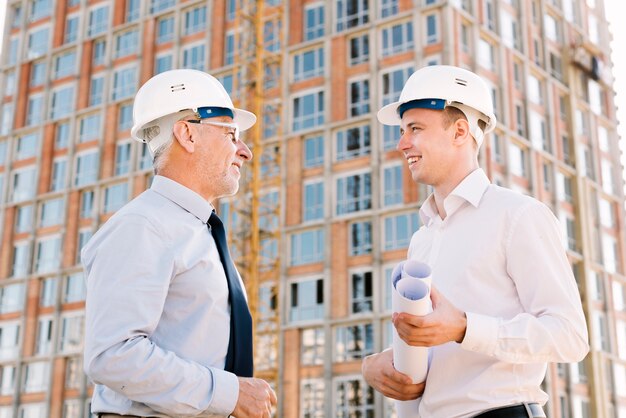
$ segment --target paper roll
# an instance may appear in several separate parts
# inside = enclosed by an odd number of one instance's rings
[[[418,316],[426,315],[433,311],[430,298],[431,276],[431,268],[426,264],[413,260],[408,260],[397,265],[392,272],[392,312],[404,312]],[[393,326],[393,347],[394,367],[399,371],[411,377],[414,383],[421,383],[426,379],[428,368],[428,347],[415,347],[407,345],[399,336],[396,330]],[[418,410],[419,400],[411,401],[396,401],[396,407],[398,418],[418,418]]]

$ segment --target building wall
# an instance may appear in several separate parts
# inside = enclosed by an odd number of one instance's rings
[[[346,1],[275,0],[266,3],[266,20],[279,13],[280,29],[264,28],[264,46],[281,58],[280,72],[266,78],[266,103],[280,105],[281,119],[264,124],[264,144],[278,144],[282,159],[279,169],[264,159],[262,192],[277,192],[281,203],[280,228],[279,344],[268,347],[274,359],[260,364],[278,368],[279,417],[336,416],[356,395],[361,412],[374,411],[374,417],[392,416],[389,402],[367,390],[360,376],[360,358],[390,345],[389,270],[405,257],[411,232],[419,226],[418,208],[428,194],[428,188],[414,184],[394,141],[399,133],[385,129],[376,121],[376,110],[396,97],[410,72],[422,66],[435,63],[463,66],[483,76],[493,88],[499,127],[483,146],[479,159],[492,181],[538,198],[551,208],[563,227],[564,241],[577,278],[591,334],[592,352],[582,364],[550,365],[544,386],[551,398],[547,408],[551,417],[626,417],[626,302],[624,200],[608,45],[609,36],[602,1],[562,0],[429,0],[363,1],[355,14],[347,17]],[[150,185],[151,163],[145,147],[131,140],[132,99],[139,85],[159,70],[187,67],[210,71],[230,89],[235,85],[245,55],[234,46],[241,23],[230,0],[183,1],[155,0],[81,0],[55,1],[9,0],[0,74],[0,417],[87,417],[92,385],[82,373],[82,319],[84,315],[84,288],[79,257],[80,246],[123,204]],[[233,90],[233,97],[243,103],[250,99]],[[219,207],[230,208],[237,201],[224,199]]]

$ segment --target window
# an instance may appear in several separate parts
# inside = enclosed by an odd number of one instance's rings
[[[68,16],[66,19],[64,38],[64,43],[66,44],[74,42],[78,39],[79,17],[77,14],[72,16]]]
[[[143,143],[141,145],[141,152],[139,156],[140,160],[138,165],[140,170],[144,170],[148,169],[153,167],[152,166],[153,160],[148,148],[147,144]]]
[[[157,13],[172,7],[176,4],[175,0],[151,0],[151,4],[150,13]]]
[[[11,28],[18,28],[21,26],[22,22],[22,18],[23,12],[22,8],[20,4],[15,4],[11,6],[10,17],[11,15],[10,25],[11,23]]]
[[[4,165],[6,162],[8,151],[7,153],[8,147],[8,140],[0,140],[0,166]]]
[[[463,23],[462,25],[461,23],[460,34],[460,42],[462,50],[465,53],[470,53],[471,49],[470,33],[470,29],[468,25]]]
[[[71,352],[80,352],[82,349],[82,341],[84,325],[84,313],[80,313],[79,315],[72,313],[61,318],[61,333],[59,345],[59,351],[64,353]]]
[[[528,173],[528,165],[527,150],[522,148],[516,144],[511,143],[509,146],[509,168],[512,174],[521,177],[526,177]]]
[[[28,44],[27,59],[34,59],[46,54],[49,48],[49,42],[50,38],[49,33],[49,28],[45,27],[34,31],[29,34],[28,40]]]
[[[371,312],[373,309],[372,272],[370,271],[351,273],[352,295],[352,313]]]
[[[312,5],[306,5],[304,13],[304,40],[307,41],[311,40],[316,39],[324,35],[324,4],[314,4]]]
[[[83,273],[84,272],[80,271],[67,276],[64,278],[63,287],[62,303],[70,303],[84,301],[86,296],[86,287],[85,278]]]
[[[155,74],[158,74],[167,71],[171,70],[173,68],[172,59],[172,55],[170,54],[163,54],[165,55],[160,55],[156,57],[155,62]]]
[[[406,22],[389,27],[383,28],[382,33],[382,55],[387,56],[404,52],[411,50],[413,47],[413,29],[412,22]]]
[[[98,150],[78,155],[76,159],[75,176],[74,186],[81,186],[96,182],[98,178],[99,170],[99,153]]]
[[[30,82],[30,86],[33,87],[43,85],[46,79],[46,61],[40,61],[38,62],[33,62],[31,67]],[[57,62],[58,64],[58,57]]]
[[[368,0],[337,0],[336,3],[337,7],[336,11],[337,21],[336,30],[339,32],[347,29],[365,24],[369,22],[369,4]]]
[[[232,21],[235,19],[236,13],[237,4],[237,0],[226,0],[226,20],[228,21]]]
[[[40,289],[40,307],[47,307],[56,305],[57,287],[57,277],[49,277],[41,280]]]
[[[201,7],[197,7],[193,9],[185,11],[184,17],[185,23],[183,31],[183,35],[189,35],[200,32],[204,31],[206,26],[206,22],[207,10],[205,5]]]
[[[19,233],[30,232],[33,230],[33,205],[31,204],[17,207],[16,221],[15,228],[15,232],[19,234]]]
[[[116,45],[115,54],[114,58],[119,58],[138,53],[139,43],[139,34],[138,30],[134,30],[123,33],[116,36]]]
[[[380,14],[382,18],[384,18],[398,14],[399,10],[399,0],[382,0],[380,6]]]
[[[339,178],[337,180],[337,200],[336,211],[337,215],[370,209],[371,207],[371,173],[362,173]]]
[[[128,200],[128,183],[121,183],[110,186],[105,189],[103,213],[110,213],[116,211],[122,207]]]
[[[350,240],[349,255],[353,256],[365,254],[370,254],[372,251],[372,224],[370,221],[354,222],[350,226]]]
[[[0,396],[9,396],[14,395],[15,390],[16,372],[16,366],[12,365],[4,365],[0,367]],[[5,418],[12,418],[13,414],[13,407],[7,407],[9,408],[8,412],[4,416],[0,412],[0,417]],[[0,353],[0,359],[2,356],[1,351]]]
[[[369,91],[369,80],[367,79],[355,81],[350,83],[349,98],[349,109],[350,115],[354,117],[369,113],[370,109],[370,105],[369,100],[370,96]]]
[[[335,351],[334,362],[343,362],[361,359],[373,352],[373,328],[372,324],[359,324],[342,327],[335,328]]]
[[[324,122],[324,95],[323,91],[307,94],[293,99],[293,131],[298,131],[311,128],[322,125]]]
[[[55,60],[55,78],[60,78],[65,77],[76,74],[76,51],[71,51],[58,56],[57,56]]]
[[[323,165],[324,161],[324,138],[321,134],[316,136],[308,137],[304,141],[304,168],[310,168]]]
[[[62,241],[60,236],[54,236],[41,239],[37,242],[37,252],[36,265],[35,267],[36,273],[41,274],[48,273],[56,270],[59,268],[62,249]]]
[[[184,48],[183,51],[183,67],[185,68],[194,69],[202,71],[205,69],[205,44]]]
[[[39,94],[40,95],[33,95],[29,97],[27,111],[26,121],[26,125],[29,126],[40,124],[43,120],[43,96]]]
[[[485,8],[485,23],[488,29],[492,31],[496,31],[495,5],[493,4],[493,0],[485,0],[484,6]]]
[[[136,93],[137,73],[135,66],[117,70],[114,73],[114,79],[112,96],[112,100],[116,100],[131,97]]]
[[[515,104],[516,122],[516,128],[517,134],[521,136],[525,136],[525,128],[526,122],[525,120],[524,109],[521,104],[517,103]]]
[[[69,400],[64,400],[63,405],[63,418],[80,418],[81,407],[81,403],[82,403],[80,399],[67,399]]]
[[[126,0],[126,22],[132,22],[138,20],[140,16],[141,0]]]
[[[324,329],[320,327],[321,328],[314,328],[302,329],[301,334],[301,365],[324,365],[325,349],[325,334]]]
[[[41,356],[50,354],[52,350],[53,328],[53,322],[52,318],[41,318],[38,320],[36,340],[35,351],[35,355]]]
[[[133,121],[132,118],[132,104],[123,104],[119,106],[118,121],[118,131],[126,131],[131,129]]]
[[[426,21],[426,26],[425,24],[426,32],[426,44],[429,45],[439,42],[438,15],[434,14],[430,14],[425,17]]]
[[[8,135],[11,130],[13,126],[13,112],[14,108],[13,103],[6,103],[2,109],[2,119],[0,123],[0,135]]]
[[[95,8],[90,11],[89,17],[88,36],[91,37],[106,32],[108,28],[108,22],[109,6],[102,6],[104,7]]]
[[[83,219],[88,219],[92,218],[94,214],[93,212],[94,206],[95,193],[93,190],[83,191],[82,195],[80,213],[80,217]]]
[[[294,233],[291,237],[291,265],[293,266],[324,261],[324,229],[315,229],[298,233]]]
[[[15,203],[35,198],[37,175],[36,167],[32,166],[27,168],[17,170],[13,172],[12,193],[11,201]]]
[[[305,280],[291,283],[290,288],[290,309],[289,314],[290,322],[305,321],[318,319],[322,319],[324,315],[324,302],[323,279],[314,279],[312,280]]]
[[[546,38],[554,42],[560,42],[560,29],[559,25],[554,17],[548,14],[544,15],[544,31]]]
[[[50,116],[53,120],[68,116],[74,111],[74,86],[67,86],[53,91],[52,94]]]
[[[16,74],[15,70],[10,70],[12,71],[7,71],[6,70],[4,79],[5,85],[4,96],[10,96],[14,94],[15,93],[16,85]],[[44,62],[40,62],[39,64],[45,64]],[[33,71],[31,66],[31,73]],[[33,63],[34,67],[35,63]]]
[[[301,382],[300,394],[301,398],[300,402],[301,418],[324,418],[325,402],[326,404],[325,397],[324,379],[306,379]]]
[[[19,44],[19,39],[18,37],[14,37],[10,39],[8,47],[8,52],[6,55],[6,64],[10,66],[11,65],[15,65],[17,61],[18,52]]]
[[[282,24],[280,19],[272,19],[264,23],[263,30],[263,45],[266,51],[273,52],[278,52],[280,49],[280,33]]]
[[[361,125],[363,126],[352,127],[344,130],[338,131],[336,135],[337,145],[337,155],[336,159],[339,161],[364,155],[369,155],[370,151],[370,125]]]
[[[364,34],[359,36],[351,38],[350,41],[350,65],[355,65],[369,61],[369,34]]]
[[[124,143],[121,143],[116,146],[115,173],[116,176],[122,175],[126,174],[130,172],[130,162],[131,144],[128,142]]]
[[[99,138],[101,133],[101,114],[95,114],[89,115],[80,120],[80,125],[79,142],[81,143],[91,141]]]
[[[384,177],[383,200],[384,206],[389,206],[403,203],[403,184],[402,165],[395,165],[397,166],[387,167],[384,170]]]
[[[418,217],[416,213],[408,213],[388,217],[384,219],[384,250],[387,251],[408,248],[413,233],[419,228]]]
[[[5,322],[0,325],[0,360],[8,360],[15,359],[18,355],[19,351],[20,331],[20,325],[17,323],[9,323]]]
[[[530,74],[527,81],[528,85],[527,84],[528,97],[530,101],[537,104],[543,104],[542,92],[543,88],[542,87],[542,82],[536,77]]]
[[[33,0],[31,3],[30,20],[31,22],[50,16],[52,12],[52,0]]]
[[[39,146],[39,133],[31,133],[22,136],[18,138],[17,144],[16,155],[16,159],[19,160],[35,157],[37,154]]]
[[[307,221],[323,219],[324,215],[324,182],[319,180],[304,184],[303,206],[304,210],[303,220]]]
[[[23,393],[44,392],[48,389],[50,363],[46,361],[30,363],[25,365],[25,371],[22,389]],[[44,414],[36,416],[46,416]],[[30,415],[34,417],[36,415]]]
[[[545,118],[534,110],[530,110],[529,114],[530,130],[530,139],[534,149],[541,150],[551,153],[552,147],[547,134],[547,130],[546,125]]]
[[[225,37],[224,60],[224,65],[231,65],[234,63],[235,47],[235,34],[232,32],[228,32]]]
[[[383,106],[398,100],[405,82],[413,72],[413,67],[409,67],[405,68],[399,69],[386,73],[382,73],[382,88]],[[396,136],[392,136],[394,139],[394,147],[395,145],[395,140],[399,138],[399,134]]]
[[[481,38],[478,44],[478,62],[482,67],[491,71],[495,71],[496,66],[495,63],[495,54],[493,45]]]
[[[21,404],[19,407],[19,418],[38,418],[42,417],[47,416],[46,404],[42,403],[30,403],[28,404]],[[47,388],[42,388],[36,391],[43,392],[47,390]]]
[[[81,229],[78,233],[78,244],[76,247],[76,264],[80,264],[80,254],[83,248],[91,238],[93,234],[90,229]]]
[[[92,76],[91,81],[89,101],[89,106],[94,106],[102,104],[103,100],[104,86],[104,75],[95,75],[97,76]]]
[[[93,47],[93,63],[92,61],[94,67],[106,64],[105,63],[106,55],[106,40],[99,40],[94,42]]]
[[[82,364],[83,362],[81,357],[68,357],[66,362],[65,373],[65,389],[80,389],[82,380],[84,379],[83,369]]]
[[[294,55],[294,81],[300,81],[306,79],[323,75],[324,69],[324,49],[322,47],[316,49],[307,51]]]
[[[17,284],[7,285],[0,288],[0,313],[17,312],[23,310],[25,302],[25,291],[24,293],[25,283],[19,283]],[[4,340],[4,332],[0,332],[0,340]],[[5,321],[0,327],[8,326]],[[4,348],[7,344],[0,344]],[[1,353],[5,350],[0,350]]]
[[[499,135],[494,133],[492,136],[492,141],[493,159],[496,163],[500,164],[504,164],[504,158],[502,141],[502,137]]]
[[[334,393],[336,398],[335,407],[335,416],[340,417],[358,416],[365,417],[370,417],[374,416],[374,392],[372,387],[368,385],[360,378],[347,379],[343,378],[336,378],[334,384],[335,388]]]
[[[161,18],[157,21],[157,26],[156,43],[160,44],[172,41],[174,36],[174,17],[170,16],[165,17]]]
[[[40,211],[39,227],[47,227],[51,226],[60,225],[63,223],[65,209],[64,198],[60,198],[52,199],[45,201],[41,204]]]

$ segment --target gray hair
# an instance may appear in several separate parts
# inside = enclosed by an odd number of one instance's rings
[[[180,112],[164,116],[152,122],[148,127],[144,128],[144,137],[148,143],[149,149],[153,156],[153,165],[156,175],[160,172],[167,160],[168,151],[171,147],[174,141],[173,128],[176,122],[195,115],[192,110],[185,110]]]

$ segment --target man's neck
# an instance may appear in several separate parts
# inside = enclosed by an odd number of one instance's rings
[[[447,214],[445,210],[444,201],[455,188],[470,174],[478,168],[478,166],[476,166],[460,172],[455,176],[451,176],[448,181],[439,185],[434,186],[434,190],[433,195],[435,206],[439,215],[442,220],[446,218]]]

